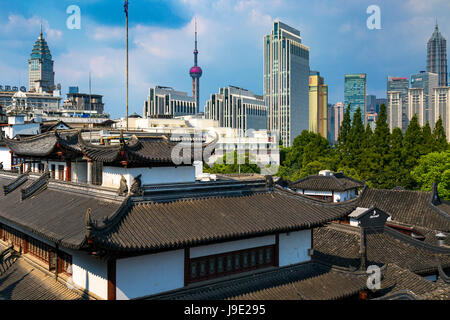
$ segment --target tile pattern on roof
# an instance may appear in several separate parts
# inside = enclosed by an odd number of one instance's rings
[[[329,176],[325,176],[315,175],[307,177],[297,181],[290,184],[290,188],[297,190],[298,189],[308,190],[327,191],[346,191],[351,189],[360,188],[364,187],[364,183],[339,173],[334,175]]]

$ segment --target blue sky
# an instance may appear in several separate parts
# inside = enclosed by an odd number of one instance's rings
[[[193,63],[193,44],[194,18],[198,20],[199,36],[199,63],[204,72],[201,82],[201,110],[211,93],[228,84],[240,86],[262,95],[263,52],[262,41],[264,35],[270,33],[273,21],[278,19],[300,30],[304,45],[310,46],[310,66],[312,70],[319,70],[329,86],[329,103],[343,101],[344,73],[368,73],[368,93],[385,97],[386,75],[408,76],[426,68],[426,43],[433,30],[436,18],[444,37],[450,40],[450,26],[447,22],[450,17],[450,1],[446,0],[308,0],[168,0],[130,0],[130,15],[130,112],[142,113],[142,107],[148,93],[148,87],[160,84],[191,93],[191,81],[188,72]],[[28,86],[28,70],[27,61],[33,45],[38,36],[41,20],[55,63],[56,82],[61,84],[65,95],[69,86],[78,85],[83,92],[88,92],[89,72],[92,73],[93,92],[104,95],[106,111],[114,117],[125,116],[125,41],[123,0],[109,0],[70,1],[62,0],[22,0],[12,1],[0,0],[0,84],[23,85]],[[370,30],[366,28],[367,7],[374,4],[381,8],[381,30]],[[81,30],[70,30],[65,26],[68,15],[65,11],[69,5],[78,5],[81,10]]]

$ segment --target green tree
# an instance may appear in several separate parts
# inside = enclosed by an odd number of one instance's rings
[[[436,152],[425,155],[420,158],[416,167],[412,170],[411,175],[417,183],[420,190],[427,191],[431,190],[433,182],[438,183],[438,193],[443,199],[450,200],[450,151],[448,150],[443,152]]]
[[[238,165],[238,154],[235,150],[234,152],[230,152],[225,155],[221,159],[221,161],[216,161],[212,167],[207,166],[209,165],[204,165],[204,171],[210,173],[224,174],[245,173],[261,173],[260,167],[256,164],[252,163],[248,152],[244,154],[240,155],[240,157],[242,164]],[[227,164],[227,159],[232,158],[232,164]]]
[[[429,153],[432,152],[435,147],[434,144],[435,142],[432,133],[431,128],[429,123],[427,122],[425,126],[422,129],[422,143],[420,153],[424,155]]]
[[[435,125],[433,133],[434,144],[434,148],[433,151],[440,152],[447,150],[449,146],[443,125],[443,122],[441,117],[439,115],[439,118]]]
[[[405,177],[408,177],[409,174],[405,167],[403,155],[403,136],[401,128],[395,128],[390,136],[390,148],[388,156],[388,165],[386,171],[391,178],[384,187],[387,188],[392,188],[398,186],[403,186],[405,182]]]
[[[376,127],[373,134],[372,140],[373,150],[372,154],[373,160],[373,164],[372,162],[373,169],[371,174],[368,178],[367,182],[371,187],[380,188],[386,188],[390,179],[389,175],[385,170],[389,163],[390,139],[390,132],[389,127],[387,121],[387,116],[386,107],[383,103],[380,107],[380,112],[377,119],[376,123]]]

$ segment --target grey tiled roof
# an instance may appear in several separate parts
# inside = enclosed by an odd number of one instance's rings
[[[369,232],[366,237],[367,265],[375,264],[380,266],[389,263],[393,263],[402,268],[418,273],[437,272],[437,257],[445,268],[450,267],[450,249],[434,246],[411,238],[385,226],[384,230],[375,232]],[[360,264],[360,233],[359,228],[339,226],[333,223],[332,225],[315,229],[313,233],[314,252],[315,258],[330,264],[338,265],[344,267],[350,267],[359,268]]]
[[[348,177],[341,173],[337,173],[330,176],[325,176],[315,175],[307,177],[297,181],[290,184],[290,188],[296,190],[301,189],[305,190],[328,191],[346,191],[351,189],[360,188],[364,187],[364,183],[355,179]]]
[[[0,300],[83,300],[87,298],[85,295],[70,289],[65,285],[59,282],[52,276],[27,263],[23,258],[18,258],[8,269],[6,272],[0,275]]]
[[[131,250],[135,251],[167,249],[245,238],[312,228],[333,220],[344,217],[354,209],[354,203],[338,204],[325,204],[321,202],[308,199],[292,192],[288,192],[280,189],[259,191],[245,191],[245,186],[242,194],[207,196],[196,198],[157,202],[144,200],[133,204],[119,216],[103,227],[92,231],[95,243],[102,247],[119,250]]]
[[[441,205],[435,206],[431,201],[433,196],[433,192],[401,190],[386,190],[365,188],[359,197],[358,206],[368,208],[375,206],[389,214],[393,221],[401,222],[410,226],[414,226],[423,227],[429,229],[450,232],[450,216],[445,216],[445,212],[450,215],[450,208],[445,201],[441,201]]]

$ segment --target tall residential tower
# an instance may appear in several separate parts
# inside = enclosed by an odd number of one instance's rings
[[[446,39],[442,35],[439,30],[437,23],[436,23],[434,31],[428,42],[427,47],[427,71],[433,73],[437,73],[439,77],[438,84],[440,86],[448,86],[447,62],[446,43]]]
[[[194,65],[190,70],[190,75],[192,78],[192,86],[193,96],[196,103],[196,114],[200,113],[199,112],[199,92],[200,78],[202,75],[202,70],[198,65],[198,59],[197,38],[197,24],[195,21],[195,48],[193,54],[194,52]]]
[[[272,32],[264,37],[264,99],[268,109],[268,130],[277,131],[284,146],[291,146],[295,137],[301,134],[302,130],[309,130],[309,48],[301,43],[300,31],[289,26],[276,20]]]

